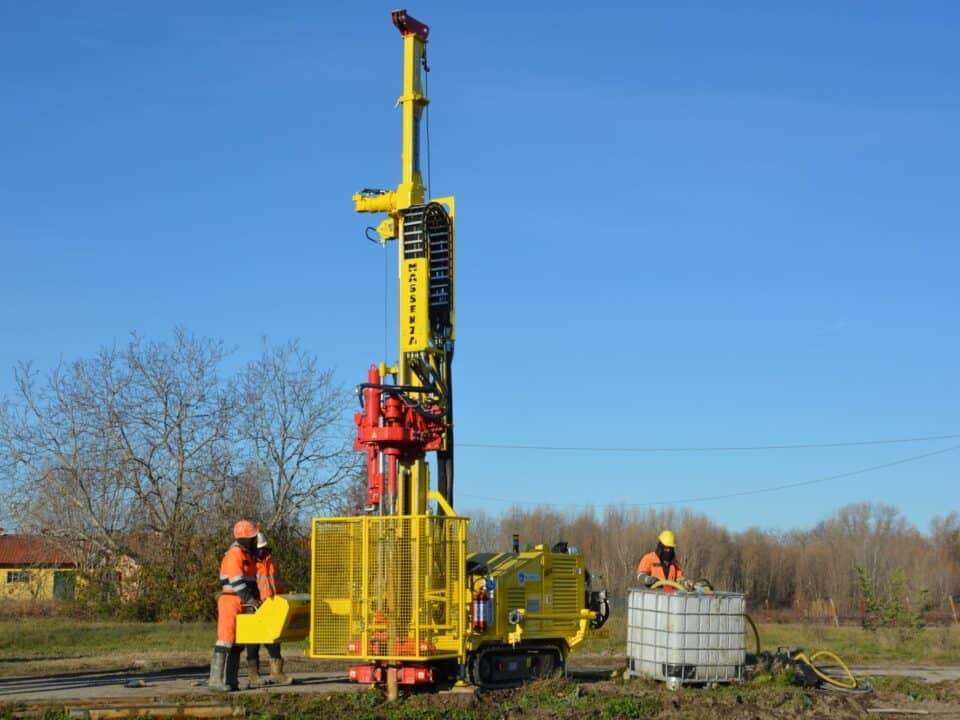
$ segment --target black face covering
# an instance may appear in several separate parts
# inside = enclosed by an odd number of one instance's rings
[[[662,563],[666,565],[674,561],[675,554],[675,549],[666,547],[662,543],[658,543],[657,554]]]
[[[256,550],[256,536],[251,538],[242,538],[237,540],[237,542],[243,549],[252,554],[255,554]]]

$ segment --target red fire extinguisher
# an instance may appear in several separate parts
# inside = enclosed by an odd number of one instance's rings
[[[472,612],[472,627],[475,632],[483,632],[487,629],[489,612],[489,600],[485,584],[478,590],[473,593]]]

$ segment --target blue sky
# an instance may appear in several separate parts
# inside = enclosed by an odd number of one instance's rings
[[[704,513],[731,529],[807,527],[844,503],[868,500],[893,504],[923,530],[931,517],[960,509],[960,450],[858,475],[768,493],[684,504],[673,502],[817,480],[959,445],[960,438],[902,444],[770,451],[629,453],[489,448],[482,444],[596,448],[757,446],[960,434],[958,232],[960,225],[960,8],[954,3],[481,3],[421,2],[408,11],[433,27],[429,49],[431,184],[434,195],[457,195],[457,507],[497,513],[515,503],[554,503],[559,509],[667,502]],[[131,331],[163,339],[175,325],[228,342],[236,367],[258,355],[262,336],[276,343],[295,336],[349,385],[365,380],[366,366],[383,359],[384,255],[362,237],[371,217],[354,215],[349,195],[363,186],[392,187],[399,180],[400,41],[385,4],[140,3],[7,3],[0,15],[0,394],[12,390],[12,365],[26,358],[44,368],[126,340]],[[389,359],[396,359],[391,269]]]

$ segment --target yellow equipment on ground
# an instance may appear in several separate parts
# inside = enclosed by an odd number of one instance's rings
[[[454,197],[428,199],[420,168],[420,122],[429,101],[425,93],[427,26],[398,9],[391,16],[404,41],[403,70],[401,180],[395,190],[365,189],[353,196],[356,211],[387,214],[375,229],[380,242],[399,241],[399,356],[397,364],[371,366],[366,382],[357,387],[362,409],[356,415],[356,449],[367,454],[367,513],[357,517],[315,518],[312,524],[312,565],[308,655],[314,658],[351,660],[350,679],[366,683],[386,682],[389,696],[395,697],[398,685],[468,679],[482,686],[497,687],[564,672],[567,654],[605,621],[609,611],[605,592],[593,589],[581,555],[561,542],[549,550],[540,545],[521,552],[516,537],[511,553],[466,555],[468,519],[453,510],[453,442],[452,363],[454,344]],[[280,617],[285,611],[300,616],[302,608],[286,599],[287,606],[264,607],[238,624],[238,642],[264,642],[258,638],[289,636],[300,622]],[[437,480],[433,491],[427,453],[435,453]],[[272,629],[253,630],[262,618]]]
[[[308,637],[310,626],[310,594],[288,594],[273,596],[265,600],[254,614],[237,615],[237,644],[268,644],[298,641]]]

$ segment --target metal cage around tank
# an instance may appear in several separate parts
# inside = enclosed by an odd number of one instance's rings
[[[362,662],[387,661],[428,661],[463,658],[469,610],[465,578],[467,517],[426,514],[414,515],[319,518],[313,519],[311,625],[308,654],[313,658],[354,660]]]
[[[626,676],[645,676],[666,681],[675,686],[684,684],[727,682],[742,679],[745,665],[745,599],[742,593],[720,592],[706,594],[681,592],[669,593],[633,587],[628,594],[627,658]]]

